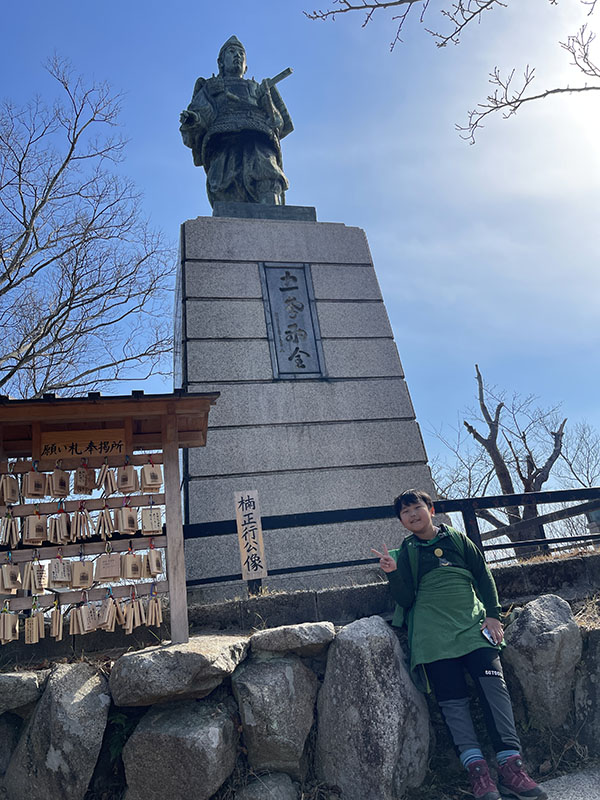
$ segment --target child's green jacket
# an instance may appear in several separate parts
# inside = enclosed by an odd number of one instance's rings
[[[397,563],[397,570],[387,574],[393,598],[397,604],[392,624],[400,626],[406,621],[408,628],[411,657],[411,671],[416,678],[417,666],[442,659],[459,657],[481,647],[494,647],[481,633],[481,624],[486,616],[499,619],[501,610],[494,580],[479,549],[463,534],[442,524],[438,534],[433,540],[422,541],[413,535],[408,536],[397,550],[389,551]]]

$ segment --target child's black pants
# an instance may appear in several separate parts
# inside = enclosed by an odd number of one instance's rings
[[[499,656],[497,651],[491,648],[485,647],[473,651],[459,658],[438,660],[425,665],[427,675],[432,686],[455,745],[459,754],[467,750],[480,747],[474,728],[469,708],[470,694],[465,678],[465,668],[469,672],[478,692],[487,728],[495,751],[515,750],[520,751],[520,742],[516,731],[511,701],[504,678]]]

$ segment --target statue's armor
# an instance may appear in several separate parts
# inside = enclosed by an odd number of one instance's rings
[[[274,139],[275,132],[269,124],[264,110],[258,106],[256,98],[258,87],[257,81],[240,78],[210,78],[205,85],[205,92],[214,102],[217,112],[216,120],[209,127],[206,134],[206,139],[217,133],[239,132],[245,130],[259,131]],[[227,92],[239,97],[239,102],[227,96]]]
[[[269,118],[265,110],[258,105],[257,97],[259,85],[255,80],[232,77],[215,76],[206,80],[199,79],[196,85],[193,98],[188,108],[192,112],[208,102],[214,113],[214,119],[201,133],[189,138],[183,129],[184,142],[194,150],[194,163],[198,166],[210,163],[211,139],[222,134],[236,133],[247,131],[265,135],[277,154],[277,162],[282,165],[280,139],[294,129],[289,114],[276,88],[272,87],[271,92],[273,100],[283,120],[283,129],[279,132]],[[227,94],[235,95],[241,99],[235,100]]]

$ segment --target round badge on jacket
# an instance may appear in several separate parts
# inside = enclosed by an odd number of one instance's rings
[[[441,558],[443,555],[443,550],[439,548],[436,548],[434,551],[434,555],[439,558]]]

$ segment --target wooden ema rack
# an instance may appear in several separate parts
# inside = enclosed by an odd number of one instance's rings
[[[59,462],[63,470],[75,470],[85,460],[89,467],[100,468],[105,462],[111,467],[123,466],[127,456],[130,464],[138,466],[148,463],[150,452],[153,462],[163,464],[164,493],[152,495],[136,494],[131,497],[131,505],[144,506],[154,503],[165,507],[166,535],[151,537],[126,537],[110,541],[111,548],[118,552],[132,549],[147,549],[152,537],[156,547],[165,547],[167,580],[156,584],[156,590],[169,593],[171,637],[172,643],[185,643],[189,639],[178,449],[205,446],[209,411],[220,393],[182,393],[146,395],[142,392],[132,392],[132,396],[103,396],[92,392],[87,397],[59,398],[49,395],[33,400],[12,400],[0,396],[0,473],[11,471],[16,474],[28,471],[34,461],[39,472],[51,472]],[[105,500],[89,497],[64,501],[65,511],[76,511],[83,498],[87,510],[121,507],[123,497],[113,495]],[[58,547],[45,545],[37,548],[21,545],[10,553],[14,562],[30,561],[35,549],[43,561],[57,556]],[[85,555],[104,552],[105,544],[97,539],[63,546],[61,550],[63,556],[78,556],[82,547]],[[36,513],[35,502],[11,506],[15,517]],[[31,608],[31,597],[10,598],[11,609]],[[37,510],[41,513],[57,512],[57,500],[50,502],[40,501]],[[103,599],[107,589],[99,588],[87,592],[89,600]],[[38,596],[39,607],[52,606],[54,594]],[[81,595],[80,590],[61,594],[65,602],[75,602]],[[132,586],[113,586],[114,596],[127,596]],[[151,583],[135,585],[137,595],[149,593]],[[6,508],[0,506],[0,515],[4,516]]]

